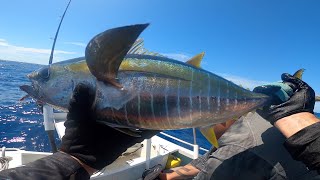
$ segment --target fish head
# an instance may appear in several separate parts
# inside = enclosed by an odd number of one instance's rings
[[[31,73],[27,75],[28,78],[31,82],[31,86],[29,85],[24,85],[20,86],[20,89],[24,91],[36,100],[41,101],[43,100],[43,95],[40,93],[42,93],[41,88],[50,78],[49,70],[49,66],[45,66],[38,70]]]
[[[52,105],[57,108],[65,111],[68,107],[69,101],[71,97],[76,84],[77,78],[74,76],[80,76],[76,73],[69,70],[64,66],[60,66],[52,65],[50,66],[46,66],[42,68],[27,75],[27,76],[31,82],[31,85],[23,85],[19,88],[24,91],[36,100],[42,103],[46,103]]]
[[[122,89],[122,85],[118,83],[117,78],[118,70],[121,63],[133,44],[140,34],[149,24],[138,24],[136,25],[126,26],[107,30],[95,36],[87,45],[85,53],[85,59],[78,58],[61,63],[52,64],[30,74],[28,76],[32,83],[32,85],[24,85],[19,88],[28,93],[32,97],[37,100],[60,108],[58,109],[67,109],[74,89],[77,84],[82,83],[95,88],[96,84],[96,80],[104,82],[105,84],[109,84],[111,89],[116,87],[116,91]]]

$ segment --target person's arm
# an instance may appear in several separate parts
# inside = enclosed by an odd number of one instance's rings
[[[61,152],[57,152],[57,153],[35,161],[27,164],[25,166],[4,170],[0,172],[0,179],[8,179],[12,180],[21,179],[28,180],[41,179],[56,180],[69,179],[74,179],[85,180],[90,178],[89,173],[80,165],[81,164],[69,155]]]
[[[210,154],[212,154],[216,149],[217,148],[213,147],[207,153],[202,156],[198,157],[198,158],[193,160],[188,164],[180,168],[175,169],[177,170],[172,170],[165,173],[160,173],[159,177],[160,179],[161,180],[174,180],[190,178],[195,177],[200,171],[200,170],[204,168],[203,166],[205,166],[206,162],[208,159]]]
[[[281,131],[284,136],[288,138],[284,145],[287,150],[295,160],[302,161],[308,168],[312,170],[316,170],[320,173],[320,122],[318,118],[313,114],[306,112],[298,113],[281,119],[275,122],[275,126]]]
[[[301,130],[307,127],[319,122],[319,120],[314,114],[307,112],[301,112],[303,113],[299,113],[288,116],[281,119],[275,122],[274,126],[281,131],[283,135],[287,138],[288,138],[295,134]]]
[[[161,180],[174,180],[190,178],[194,177],[199,173],[201,169],[204,169],[209,156],[217,150],[217,148],[213,146],[211,149],[202,156],[198,157],[198,158],[193,160],[188,164],[180,168],[175,169],[177,170],[172,170],[168,172],[164,173],[160,173],[159,177],[160,179]]]
[[[161,180],[180,180],[194,177],[195,176],[201,171],[197,169],[197,168],[189,164],[186,165],[171,172],[167,173],[160,173],[159,177],[160,179]]]
[[[305,82],[288,74],[283,74],[282,79],[284,83],[288,83],[295,90],[292,96],[286,101],[279,104],[273,104],[257,111],[259,114],[280,130],[287,139],[284,146],[295,160],[301,161],[310,169],[320,171],[320,126],[319,119],[314,115],[315,93],[313,89]],[[264,86],[264,88],[257,88],[259,93],[264,93],[268,95],[272,95],[268,90],[268,86]]]

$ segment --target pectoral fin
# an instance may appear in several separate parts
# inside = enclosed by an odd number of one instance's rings
[[[135,131],[130,129],[124,128],[113,128],[117,130],[118,130],[118,131],[133,137],[137,137],[137,138],[141,137],[141,135]]]
[[[207,140],[213,145],[217,148],[219,147],[218,143],[214,130],[212,126],[208,126],[206,127],[200,127],[199,129],[200,131]]]
[[[122,87],[116,80],[117,73],[120,65],[129,50],[140,34],[149,24],[136,24],[138,25],[127,26],[111,29],[103,32],[95,36],[88,44],[86,48],[85,55],[87,64],[91,73],[99,80],[113,85],[120,88]]]
[[[141,134],[141,131],[134,129],[126,127],[119,125],[106,122],[102,121],[97,121],[97,122],[102,124],[100,125],[106,125],[118,131],[130,136],[135,137],[141,137],[140,132]]]

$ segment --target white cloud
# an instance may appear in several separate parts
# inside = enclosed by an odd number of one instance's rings
[[[242,85],[245,88],[249,88],[251,91],[254,87],[258,87],[257,86],[270,83],[271,82],[264,81],[254,80],[246,78],[233,75],[222,73],[217,74],[219,75],[230,81],[231,81],[236,84],[238,85]]]
[[[64,44],[68,44],[82,47],[86,47],[87,45],[87,44],[79,42],[64,42]]]
[[[34,48],[30,47],[19,46],[11,44],[7,41],[4,39],[0,39],[0,59],[9,60],[19,61],[33,63],[43,64],[47,64],[48,62],[49,56],[51,52],[51,49]],[[66,59],[68,59],[64,57],[77,54],[76,52],[72,52],[59,50],[55,50],[54,53],[55,54],[54,59],[55,62]]]
[[[190,59],[191,57],[188,55],[184,53],[161,53],[161,54],[170,58],[184,62]]]
[[[4,39],[0,39],[0,46],[8,46],[8,44],[6,40]]]

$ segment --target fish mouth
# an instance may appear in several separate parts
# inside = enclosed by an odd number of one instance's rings
[[[34,87],[29,85],[22,85],[21,84],[20,89],[25,92],[32,97],[35,98],[39,95],[38,94]]]

